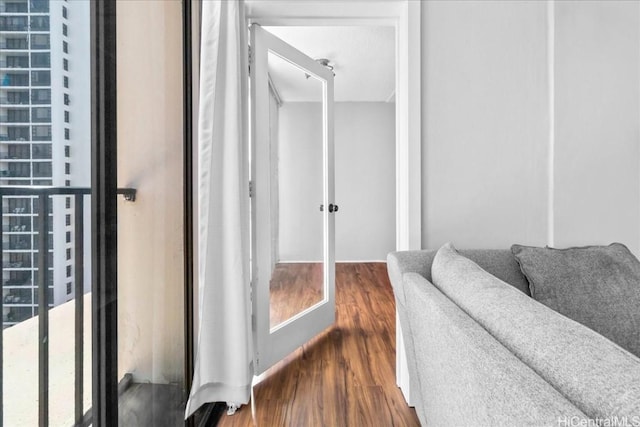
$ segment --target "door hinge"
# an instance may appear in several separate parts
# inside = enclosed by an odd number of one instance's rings
[[[253,196],[253,185],[252,181],[249,181],[249,197],[252,198]]]
[[[248,70],[249,76],[251,73],[251,69],[253,57],[253,54],[251,45],[249,45],[248,48]]]

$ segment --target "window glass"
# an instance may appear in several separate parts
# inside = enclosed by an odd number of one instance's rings
[[[50,12],[49,11],[49,0],[30,0],[30,4],[31,12],[44,13]]]
[[[6,37],[4,46],[0,43],[0,47],[3,47],[8,50],[18,49],[22,50],[23,49],[28,49],[27,36],[16,36],[12,37]]]
[[[29,109],[10,109],[7,111],[6,122],[9,123],[29,123]]]
[[[32,16],[31,15],[30,20],[31,31],[48,31],[49,29],[49,16]]]
[[[24,54],[19,54],[17,53],[12,55],[7,55],[5,61],[5,67],[10,68],[29,68],[29,59],[28,55]]]
[[[32,68],[48,68],[51,66],[50,59],[50,53],[46,52],[42,52],[38,53],[31,53],[31,64]]]
[[[50,122],[51,120],[51,108],[49,107],[35,107],[33,108],[32,109],[32,122],[41,123],[46,122]]]
[[[50,86],[51,82],[50,71],[32,71],[31,74],[31,82],[32,86]]]
[[[0,86],[8,87],[13,86],[29,86],[29,75],[27,70],[21,72],[0,72]]]
[[[29,104],[29,94],[28,90],[6,90],[6,99],[7,103],[12,104]]]
[[[50,47],[50,35],[48,34],[32,34],[31,37],[31,49],[38,50],[45,49],[49,49]]]
[[[32,155],[34,159],[52,159],[52,144],[32,144]]]
[[[47,177],[51,177],[52,173],[52,166],[51,162],[33,162],[33,173],[34,177],[40,177],[38,178]]]
[[[27,4],[26,2],[7,2],[5,5],[5,12],[10,13],[25,13],[28,11]]]
[[[0,31],[28,31],[28,18],[25,16],[0,16]]]
[[[51,125],[38,125],[36,126],[32,126],[32,141],[44,141],[51,140]]]
[[[31,98],[32,104],[51,104],[51,89],[31,89]]]

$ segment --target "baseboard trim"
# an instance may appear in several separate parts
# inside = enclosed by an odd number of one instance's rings
[[[311,264],[322,263],[322,260],[295,260],[291,261],[279,261],[275,264]],[[343,263],[386,263],[386,260],[381,260],[376,260],[336,260],[335,262],[336,264]]]
[[[336,264],[345,263],[386,263],[386,260],[339,260],[341,261],[336,261]]]

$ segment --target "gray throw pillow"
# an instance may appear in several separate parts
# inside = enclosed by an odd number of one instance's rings
[[[596,246],[562,249],[531,247],[514,244],[511,249],[529,283],[531,294],[533,298],[556,311],[594,330],[640,358],[640,262],[623,244],[614,243],[608,246]]]

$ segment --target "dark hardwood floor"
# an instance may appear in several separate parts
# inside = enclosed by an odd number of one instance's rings
[[[265,379],[255,387],[255,426],[419,426],[415,411],[407,406],[395,382],[395,307],[385,263],[349,263],[336,265],[336,324],[270,369]],[[231,416],[223,415],[218,426],[254,426],[250,404]]]
[[[323,269],[323,263],[279,263],[275,266],[270,283],[270,324],[272,328],[319,302],[323,300],[323,286],[324,282]]]

